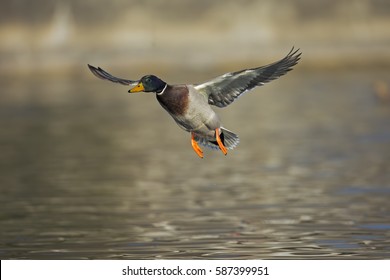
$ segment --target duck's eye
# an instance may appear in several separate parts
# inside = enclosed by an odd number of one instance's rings
[[[152,80],[150,78],[146,78],[146,82],[148,83]]]

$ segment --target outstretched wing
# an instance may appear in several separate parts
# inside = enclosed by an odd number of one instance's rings
[[[260,86],[277,78],[285,74],[292,69],[292,67],[298,63],[301,53],[298,48],[296,51],[293,47],[290,52],[282,59],[269,65],[228,73],[201,84],[196,85],[195,88],[200,92],[208,96],[208,104],[220,107],[224,107],[232,103],[242,94],[253,89],[255,86]]]
[[[88,66],[91,72],[97,77],[101,79],[108,80],[112,82],[119,83],[123,85],[135,85],[138,81],[129,80],[116,77],[103,70],[102,68],[98,67],[97,68],[93,66],[88,64]]]

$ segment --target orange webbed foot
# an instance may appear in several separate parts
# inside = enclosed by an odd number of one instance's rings
[[[200,158],[203,158],[203,152],[194,138],[194,134],[192,132],[191,135],[191,144],[193,149]]]
[[[218,128],[216,129],[215,130],[216,140],[220,149],[224,154],[225,155],[227,155],[227,149],[222,142],[222,141],[220,137],[220,131],[219,133],[220,129]]]

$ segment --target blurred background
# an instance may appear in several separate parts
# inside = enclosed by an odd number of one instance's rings
[[[390,141],[390,2],[385,0],[320,0],[206,1],[174,0],[50,1],[2,0],[0,12],[0,176],[0,255],[2,259],[19,258],[35,259],[114,258],[145,259],[168,258],[389,258]],[[88,70],[87,63],[98,66],[119,77],[137,79],[146,74],[155,74],[170,83],[198,83],[227,72],[268,64],[284,57],[293,46],[302,50],[302,59],[292,72],[273,82],[255,90],[223,110],[216,109],[226,127],[241,136],[240,145],[225,157],[219,152],[205,150],[205,159],[200,160],[192,150],[189,135],[178,127],[150,94],[127,95],[128,88],[97,79]]]
[[[244,1],[166,1],[131,1],[113,0],[108,6],[105,2],[93,1],[50,1],[40,0],[33,2],[18,0],[2,2],[0,35],[1,71],[6,73],[15,72],[31,73],[38,70],[51,72],[68,71],[79,71],[78,75],[83,75],[85,69],[79,69],[81,63],[91,62],[109,64],[116,67],[121,66],[136,74],[140,72],[139,67],[144,71],[154,68],[158,65],[163,69],[167,66],[189,68],[204,72],[205,67],[209,68],[232,63],[267,62],[272,58],[280,56],[294,45],[305,50],[305,62],[303,67],[315,66],[319,68],[341,66],[388,66],[389,60],[388,44],[390,39],[389,24],[389,3],[384,0],[320,1],[313,2],[304,0],[288,1],[284,0]]]

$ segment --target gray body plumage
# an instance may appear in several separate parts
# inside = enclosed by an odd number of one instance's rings
[[[218,146],[215,142],[215,129],[220,128],[225,140],[226,148],[232,149],[238,145],[239,139],[237,135],[230,131],[222,127],[218,116],[209,104],[207,95],[198,91],[193,85],[178,85],[174,86],[169,86],[163,91],[155,96],[164,109],[168,112],[178,125],[181,128],[189,132],[194,133],[196,142],[206,147],[218,149]],[[175,96],[175,101],[180,103],[180,99],[188,98],[185,103],[181,106],[186,108],[179,115],[175,110],[176,106],[172,105],[174,101],[165,101],[164,98],[171,98]]]
[[[171,114],[174,119],[180,127],[189,132],[193,132],[196,134],[204,136],[208,136],[212,139],[215,139],[214,133],[213,133],[215,129],[220,127],[220,121],[217,115],[208,104],[208,100],[205,95],[201,94],[195,89],[193,85],[187,85],[188,95],[188,106],[186,110],[183,115],[175,115]]]

